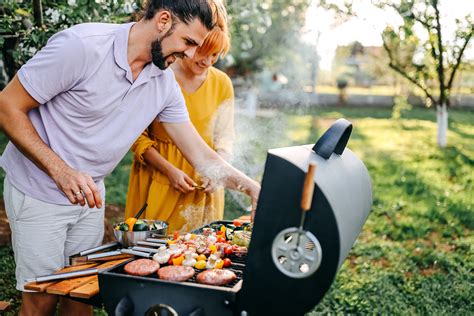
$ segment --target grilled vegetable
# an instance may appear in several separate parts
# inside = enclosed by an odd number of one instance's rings
[[[243,230],[244,231],[234,231],[234,233],[231,242],[233,244],[241,246],[248,247],[250,242],[251,236],[251,232]]]
[[[148,225],[142,220],[137,220],[135,224],[133,226],[133,231],[145,231],[149,229]]]
[[[125,224],[127,224],[129,228],[129,230],[133,230],[133,228],[135,224],[137,221],[137,219],[133,217],[128,218],[125,222]]]

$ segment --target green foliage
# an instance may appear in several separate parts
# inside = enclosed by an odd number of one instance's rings
[[[247,1],[242,0],[238,1],[228,1],[227,5],[230,18],[232,41],[231,54],[234,61],[234,66],[239,74],[244,75],[248,73],[257,72],[265,67],[273,70],[278,69],[279,65],[285,64],[288,58],[292,59],[296,48],[303,45],[298,39],[300,30],[304,23],[304,18],[306,10],[310,2],[309,0],[283,0],[275,1],[267,0]]]
[[[412,107],[408,102],[407,98],[403,96],[395,96],[394,99],[394,105],[392,109],[392,118],[395,119],[400,119],[404,111],[409,111],[413,108]]]
[[[12,311],[18,310],[21,303],[21,292],[16,291],[15,268],[15,264],[13,258],[13,250],[9,247],[0,247],[0,266],[2,267],[0,270],[0,301],[5,301],[10,302],[12,312],[8,312],[3,315],[15,315],[18,314]]]
[[[122,22],[127,21],[134,10],[133,8],[139,8],[139,4],[130,1],[120,0],[109,1],[95,0],[66,0],[54,1],[50,0],[42,1],[44,21],[43,26],[35,26],[31,1],[0,0],[0,11],[2,14],[2,19],[0,19],[0,54],[11,56],[12,60],[8,59],[4,59],[9,71],[10,77],[14,70],[18,68],[34,55],[40,49],[44,46],[49,38],[54,34],[75,24],[87,22]]]

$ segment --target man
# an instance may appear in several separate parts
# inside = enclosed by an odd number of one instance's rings
[[[190,122],[182,95],[171,71],[165,69],[179,57],[191,57],[213,26],[216,14],[226,14],[222,6],[214,0],[150,0],[147,6],[144,18],[138,22],[121,25],[105,24],[81,24],[54,35],[43,49],[24,66],[0,94],[0,127],[11,140],[4,152],[1,162],[6,172],[4,199],[12,232],[12,243],[15,254],[17,289],[23,291],[20,315],[50,315],[54,313],[58,297],[49,294],[28,292],[23,289],[27,279],[50,273],[62,267],[67,257],[79,251],[100,244],[103,234],[103,217],[105,191],[103,180],[116,166],[142,131],[156,118],[162,121],[167,131],[184,155],[197,169],[210,178],[217,172],[227,187],[240,190],[250,195],[255,207],[260,188],[258,184],[227,164],[203,142]],[[86,305],[62,298],[59,313],[66,315],[91,315],[91,309]]]

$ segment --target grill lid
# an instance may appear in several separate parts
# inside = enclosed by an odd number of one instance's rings
[[[336,122],[318,141],[314,147],[310,145],[275,149],[268,152],[253,232],[243,276],[243,285],[239,295],[239,309],[252,315],[275,314],[299,315],[310,311],[322,298],[331,285],[338,270],[364,223],[371,206],[370,179],[365,167],[346,146],[352,130],[352,124],[346,120],[342,119]],[[300,226],[300,201],[305,174],[310,161],[317,162],[317,170],[314,178],[316,185],[311,210],[307,212],[304,228],[316,237],[321,247],[322,256],[320,265],[315,273],[305,278],[293,278],[282,273],[276,266],[272,258],[272,245],[275,238],[280,232],[290,227]]]

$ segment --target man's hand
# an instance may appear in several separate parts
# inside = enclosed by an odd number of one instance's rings
[[[166,173],[166,175],[168,178],[171,186],[175,189],[183,193],[188,193],[194,191],[194,186],[196,186],[196,183],[185,173],[181,170],[175,167],[171,167]]]
[[[261,187],[260,187],[259,183],[249,178],[249,182],[244,185],[239,185],[237,189],[247,194],[251,199],[251,203],[252,207],[251,212],[251,220],[253,223],[254,219],[256,210]]]
[[[78,203],[82,206],[84,206],[86,202],[90,208],[96,207],[101,209],[102,205],[102,200],[99,192],[91,176],[85,173],[78,171],[66,166],[64,166],[56,171],[56,175],[53,175],[53,179],[58,187],[67,197],[72,204],[76,204]]]

